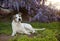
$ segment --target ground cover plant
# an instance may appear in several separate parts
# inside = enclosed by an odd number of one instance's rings
[[[46,23],[32,22],[30,24],[35,28],[39,28],[37,29],[42,28],[47,28],[45,30],[41,31],[37,31],[36,35],[34,34],[31,35],[31,36],[20,34],[16,34],[16,36],[12,37],[11,38],[12,28],[11,30],[12,26],[11,28],[11,22],[0,22],[0,41],[60,41],[59,37],[60,39],[60,22],[56,22]],[[2,37],[3,37],[3,38],[2,39]],[[5,38],[6,38],[6,39],[5,40]]]

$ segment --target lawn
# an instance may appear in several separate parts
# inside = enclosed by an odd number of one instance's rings
[[[48,23],[43,23],[35,22],[31,22],[33,23],[29,23],[35,28],[39,28],[37,29],[42,28],[47,28],[45,30],[41,31],[37,31],[36,36],[35,34],[31,36],[19,34],[15,34],[17,35],[12,38],[8,38],[10,39],[7,41],[60,41],[59,37],[60,39],[60,22],[56,22]],[[11,27],[11,22],[0,22],[0,36],[2,34],[10,36],[12,32]]]

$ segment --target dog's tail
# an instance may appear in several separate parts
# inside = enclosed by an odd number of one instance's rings
[[[43,29],[34,29],[37,30],[45,30],[45,28],[41,28]]]

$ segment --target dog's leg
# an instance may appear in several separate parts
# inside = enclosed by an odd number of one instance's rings
[[[32,33],[35,33],[35,30],[32,30]]]
[[[13,31],[11,36],[14,36],[16,33],[16,31]]]
[[[26,30],[24,33],[28,35],[31,35],[31,33],[27,32]]]
[[[33,33],[35,33],[34,27],[33,29],[31,26],[29,30]]]
[[[14,36],[16,33],[17,32],[13,32],[11,36]]]
[[[31,35],[31,33],[27,32],[24,28],[24,33],[28,35]]]

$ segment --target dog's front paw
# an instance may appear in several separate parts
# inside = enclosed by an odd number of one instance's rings
[[[10,36],[15,36],[13,34]]]
[[[15,34],[13,32],[11,36],[14,36]]]

